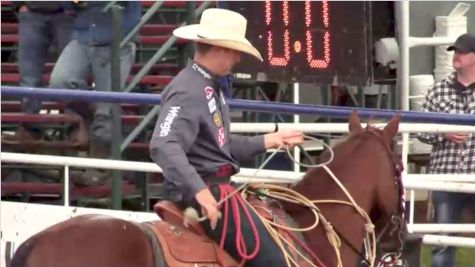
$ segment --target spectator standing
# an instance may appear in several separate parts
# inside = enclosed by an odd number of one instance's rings
[[[427,93],[423,107],[424,111],[463,114],[475,114],[475,34],[464,34],[458,37],[454,45],[449,47],[448,51],[454,51],[453,64],[455,71],[450,76],[435,84]],[[433,145],[430,158],[429,173],[440,174],[475,174],[475,133],[453,133],[440,134],[423,134],[419,136],[420,141]],[[444,192],[432,192],[435,212],[435,219],[437,223],[457,223],[460,219],[463,207],[475,207],[475,196],[471,194]],[[450,267],[455,266],[455,247],[448,247],[438,246],[433,249],[432,267]]]
[[[20,78],[20,86],[25,87],[44,87],[43,81],[44,67],[47,60],[48,52],[52,44],[56,43],[57,53],[60,54],[63,49],[68,43],[71,37],[71,32],[74,19],[74,12],[64,1],[12,1],[12,6],[17,13],[19,28],[18,59]],[[14,136],[4,138],[6,142],[31,141],[40,138],[40,131],[31,124],[24,123],[19,127]],[[33,98],[24,98],[22,101],[22,112],[27,113],[38,113],[41,108],[41,102]]]
[[[71,5],[77,13],[73,30],[72,39],[64,49],[57,62],[51,76],[50,87],[55,88],[86,89],[91,75],[94,82],[94,89],[100,91],[111,91],[111,53],[112,31],[112,19],[111,12],[103,12],[104,7],[110,2],[102,1],[82,1]],[[71,138],[79,144],[89,143],[90,139],[89,157],[98,158],[108,158],[110,154],[112,119],[110,103],[99,103],[95,106],[93,115],[89,115],[89,110],[86,105],[73,105],[69,103],[67,111],[80,116],[82,122]],[[139,21],[141,16],[141,6],[139,1],[120,1],[116,3],[121,6],[121,38],[125,37]],[[136,36],[120,50],[121,87],[123,87],[133,65],[135,58],[136,42],[139,36]],[[109,173],[96,170],[87,170],[79,181],[85,184],[95,184],[103,182]],[[88,122],[91,122],[91,139],[89,135]]]

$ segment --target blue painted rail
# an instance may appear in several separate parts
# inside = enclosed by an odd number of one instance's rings
[[[406,122],[431,123],[436,123],[466,125],[475,125],[475,115],[471,114],[451,114],[409,111],[389,110],[362,108],[342,107],[315,105],[308,105],[250,100],[229,99],[228,103],[232,109],[272,113],[318,115],[330,117],[347,118],[356,109],[359,115],[366,118],[369,117],[388,119],[397,113],[401,115],[401,121]],[[161,99],[160,95],[155,94],[135,93],[107,92],[77,90],[61,89],[31,88],[11,86],[1,86],[0,91],[2,97],[28,97],[46,100],[77,100],[91,102],[130,103],[135,104],[158,105]]]

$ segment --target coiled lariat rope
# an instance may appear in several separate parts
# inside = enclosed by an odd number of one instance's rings
[[[295,160],[289,150],[288,148],[287,151],[288,155],[293,162],[301,166],[309,168],[321,167],[325,170],[344,193],[349,200],[349,202],[338,200],[311,200],[312,204],[319,204],[328,203],[348,205],[353,206],[357,212],[361,215],[366,222],[365,225],[365,229],[366,235],[364,239],[364,243],[366,260],[369,262],[371,267],[374,266],[376,258],[376,238],[374,229],[375,227],[367,213],[358,205],[346,188],[335,175],[327,166],[333,159],[334,153],[330,146],[320,140],[306,135],[306,138],[319,142],[330,151],[330,158],[326,162],[319,164],[315,164],[309,165],[301,163]],[[334,248],[341,246],[341,242],[330,223],[323,219],[324,227],[327,232],[328,239]],[[336,251],[338,266],[341,267],[341,259],[339,249],[338,252]],[[324,218],[320,211],[319,213],[320,217]],[[309,206],[313,209],[315,206]]]
[[[322,167],[330,176],[345,194],[349,201],[335,200],[311,200],[297,192],[291,189],[279,185],[258,183],[250,186],[251,178],[245,183],[235,189],[230,186],[227,188],[225,193],[221,192],[221,196],[218,203],[218,207],[225,203],[225,222],[227,222],[228,211],[227,210],[227,200],[231,199],[233,208],[237,208],[232,214],[236,214],[238,203],[245,210],[243,204],[256,213],[267,230],[284,255],[287,266],[298,266],[297,260],[292,257],[284,247],[284,242],[287,247],[295,252],[313,267],[326,267],[305,243],[301,242],[295,238],[299,244],[312,259],[310,259],[306,256],[280,234],[276,229],[279,228],[289,232],[305,232],[316,228],[321,221],[326,232],[327,238],[334,250],[337,261],[337,267],[343,267],[340,252],[341,240],[331,224],[323,215],[316,205],[332,203],[353,206],[366,222],[365,227],[366,235],[364,239],[364,245],[366,253],[366,259],[373,267],[376,259],[376,240],[373,223],[368,215],[354,200],[350,193],[327,166],[334,159],[334,153],[331,147],[320,140],[310,136],[303,137],[319,142],[330,151],[330,158],[326,162],[318,164],[304,164],[296,161],[292,155],[289,148],[286,147],[287,154],[293,162],[301,166],[309,168],[315,168]],[[290,227],[265,218],[260,215],[256,208],[249,204],[243,196],[247,194],[258,194],[265,191],[264,195],[283,201],[308,207],[316,218],[310,226],[304,227]],[[245,260],[252,259],[258,252],[260,241],[258,235],[254,237],[255,243],[255,249],[251,254],[245,254],[246,247],[242,238],[242,233],[236,233],[236,245],[239,253],[243,260],[242,265]],[[203,221],[207,219],[207,216],[199,217],[197,212],[192,208],[187,208],[184,213],[185,217],[185,221]],[[280,146],[264,161],[254,174],[255,175],[267,165],[267,164],[283,146]],[[225,234],[223,230],[222,238],[220,243],[224,244],[224,238]],[[251,227],[254,231],[252,220],[248,217]],[[241,195],[236,195],[237,192],[241,192]],[[240,231],[240,226],[235,229]]]

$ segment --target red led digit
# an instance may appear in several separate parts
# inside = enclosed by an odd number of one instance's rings
[[[289,38],[290,34],[288,29],[289,21],[289,6],[288,1],[283,1],[282,5],[283,21],[285,28],[283,39],[284,43],[284,55],[280,57],[274,55],[274,49],[273,42],[274,38],[279,38],[274,36],[270,26],[273,18],[272,13],[271,1],[265,1],[265,14],[267,29],[268,27],[267,34],[267,54],[268,60],[270,65],[275,66],[287,66],[289,62],[290,58],[290,42]]]
[[[310,30],[310,26],[312,21],[311,1],[305,1],[305,22],[307,30],[306,31],[306,41],[307,57],[307,61],[311,68],[324,69],[328,67],[331,59],[330,56],[330,43],[329,20],[329,12],[328,1],[322,1],[322,8],[323,24],[325,29],[323,39],[323,58],[314,58],[314,53],[313,38]]]

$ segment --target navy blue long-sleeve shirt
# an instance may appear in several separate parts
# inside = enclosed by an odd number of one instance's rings
[[[262,135],[250,137],[230,134],[230,118],[229,109],[216,77],[203,67],[194,62],[190,62],[170,83],[162,93],[161,112],[156,124],[150,146],[150,157],[164,170],[166,196],[176,201],[184,200],[188,201],[198,192],[206,187],[206,177],[215,177],[224,167],[228,166],[230,170],[227,177],[240,171],[238,161],[246,159],[265,151],[264,139]]]

